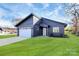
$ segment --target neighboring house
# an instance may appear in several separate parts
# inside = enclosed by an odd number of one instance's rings
[[[2,33],[2,28],[0,28],[0,33]]]
[[[64,29],[67,25],[67,24],[55,21],[41,17],[41,18],[38,17],[33,14],[31,14],[17,24],[15,25],[17,28],[17,35],[19,36],[28,37],[41,36],[64,36]]]
[[[0,29],[0,35],[4,35],[11,34],[16,34],[16,28],[12,28],[2,27]]]
[[[16,34],[16,28],[10,28],[4,27],[2,32],[8,34]]]

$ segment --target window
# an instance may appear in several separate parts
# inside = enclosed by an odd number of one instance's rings
[[[59,27],[53,27],[53,31],[54,33],[58,33],[59,31]]]

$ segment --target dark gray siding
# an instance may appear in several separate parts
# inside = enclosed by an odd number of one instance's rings
[[[33,30],[33,36],[42,36],[43,35],[43,31],[41,30],[43,30],[40,26],[40,24],[44,23],[45,24],[49,26],[48,28],[47,26],[47,34],[46,32],[47,36],[63,36],[64,34],[64,25],[56,22],[50,21],[47,19],[43,19],[39,21],[34,25]],[[53,27],[59,27],[59,32],[58,33],[54,33],[53,31]]]
[[[19,36],[19,28],[17,26],[17,36]]]
[[[19,29],[23,28],[27,28],[30,27],[32,31],[31,35],[34,36],[42,36],[43,34],[43,28],[39,26],[41,25],[39,24],[43,24],[43,23],[49,26],[45,28],[47,28],[47,33],[46,31],[47,36],[63,36],[64,34],[64,25],[60,23],[48,20],[49,19],[42,19],[38,20],[39,19],[34,17],[34,19],[32,15],[31,18],[30,16],[27,20],[26,18],[26,21],[25,21],[18,26],[17,29],[17,33],[18,31],[17,35],[19,35]],[[59,27],[59,32],[58,33],[54,33],[53,31],[53,27]],[[36,22],[33,21],[35,21],[36,19]],[[33,22],[34,22],[34,23],[33,24]]]
[[[26,27],[33,27],[33,17],[28,18],[25,22],[24,22],[18,26],[19,28]]]
[[[33,27],[33,36],[41,36],[42,34],[40,26],[41,22],[41,20],[39,20]]]
[[[50,27],[47,28],[48,32],[47,31],[48,36],[63,36],[64,34],[64,25],[56,22],[51,21],[47,19],[43,19],[43,23],[44,23],[50,26]],[[59,27],[59,33],[54,33],[53,31],[53,27]]]

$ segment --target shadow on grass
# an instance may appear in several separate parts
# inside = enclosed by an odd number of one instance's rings
[[[50,37],[59,38],[68,38],[70,37],[66,34],[63,36],[52,36]]]
[[[66,34],[62,37],[64,38],[68,38],[70,37]]]

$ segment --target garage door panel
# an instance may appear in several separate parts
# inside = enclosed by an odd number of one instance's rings
[[[26,37],[31,37],[31,29],[30,28],[24,29],[26,28],[21,28],[19,31],[19,36]]]

